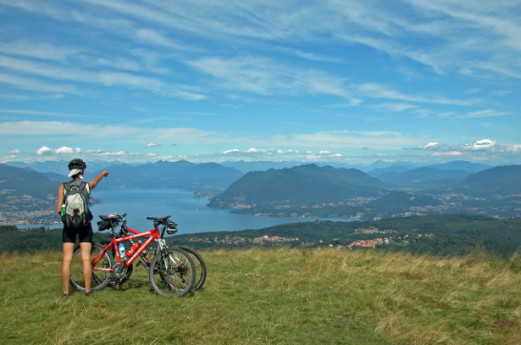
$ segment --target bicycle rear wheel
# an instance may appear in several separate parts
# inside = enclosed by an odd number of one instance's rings
[[[149,276],[152,286],[157,293],[164,297],[183,297],[192,290],[195,278],[194,264],[188,253],[178,248],[169,248],[168,250],[160,251],[153,259],[149,268]]]
[[[103,251],[104,247],[98,244],[92,243],[91,260],[93,268],[92,277],[91,290],[95,291],[103,289],[111,281],[112,272],[110,272],[113,262],[111,254],[106,250],[96,263],[93,262],[99,254]],[[85,284],[83,274],[83,262],[82,262],[80,245],[76,245],[74,249],[72,262],[71,263],[71,268],[70,283],[76,290],[85,291]]]
[[[202,287],[205,282],[207,275],[207,270],[205,262],[200,254],[194,250],[188,247],[182,246],[176,248],[179,248],[185,251],[190,255],[195,267],[195,281],[192,290],[198,290]]]

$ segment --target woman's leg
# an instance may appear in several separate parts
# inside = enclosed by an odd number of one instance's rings
[[[81,254],[83,265],[83,274],[85,285],[85,292],[90,294],[91,290],[92,274],[91,255],[92,247],[92,243],[88,242],[80,242]]]
[[[69,291],[69,285],[71,265],[72,257],[73,257],[74,243],[66,242],[68,243],[63,243],[63,252],[62,271],[62,275],[63,293],[68,295]]]

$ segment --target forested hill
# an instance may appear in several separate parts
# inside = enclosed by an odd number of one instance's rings
[[[27,219],[34,215],[40,217],[44,214],[49,216],[49,220],[52,214],[55,216],[56,199],[59,183],[50,179],[43,175],[29,168],[20,168],[12,167],[0,164],[0,222],[4,224],[14,224],[17,219]]]
[[[50,179],[39,173],[29,168],[18,168],[0,164],[0,192],[1,190],[0,197],[2,201],[6,198],[11,196],[20,198],[27,195],[36,198],[46,199],[50,194],[55,195],[58,189],[59,183]]]
[[[321,221],[286,224],[257,230],[199,233],[173,236],[167,238],[168,245],[185,245],[195,248],[224,248],[286,246],[301,248],[330,247],[347,250],[356,250],[362,248],[373,248],[379,251],[401,251],[417,254],[425,254],[439,256],[463,256],[477,250],[483,251],[491,255],[507,258],[512,257],[516,252],[521,255],[521,218],[507,219],[495,219],[479,216],[457,215],[433,215],[386,219],[378,221],[358,222],[343,222]],[[0,227],[0,252],[29,252],[61,249],[61,230],[42,230],[20,231],[13,227]],[[107,240],[107,232],[95,232],[95,241],[99,242]]]
[[[521,194],[521,165],[509,165],[507,166],[500,166],[489,169],[470,175],[454,187],[455,190],[474,195],[506,195]]]
[[[466,255],[477,249],[482,250],[490,254],[508,258],[521,248],[521,218],[505,219],[496,219],[485,217],[456,214],[454,215],[435,215],[394,218],[362,222],[358,221],[346,222],[321,221],[285,224],[258,230],[249,230],[230,232],[204,233],[181,235],[173,237],[174,243],[201,247],[227,247],[263,245],[261,246],[280,245],[302,247],[331,246],[352,249],[369,247],[387,251],[404,251],[417,254],[426,254],[440,256],[457,256]]]
[[[226,191],[214,197],[208,205],[212,207],[228,207],[240,204],[271,205],[301,205],[313,203],[336,202],[358,197],[373,197],[382,195],[389,185],[356,169],[334,168],[329,166],[321,167],[311,164],[289,168],[250,172],[229,186]]]

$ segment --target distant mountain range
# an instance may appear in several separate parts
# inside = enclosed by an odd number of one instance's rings
[[[91,180],[106,168],[110,174],[110,178],[104,180],[100,187],[104,189],[143,189],[166,188],[180,188],[190,190],[212,187],[218,189],[223,189],[243,175],[240,170],[215,163],[195,163],[182,160],[174,162],[162,161],[140,164],[128,164],[120,162],[105,162],[101,161],[87,162],[87,168],[85,172],[85,180]],[[68,180],[67,173],[68,161],[48,161],[29,164],[18,162],[11,164],[18,167],[28,167],[43,174],[53,180],[61,182]]]
[[[157,162],[134,166],[126,164],[120,164],[107,167],[111,176],[104,183],[106,189],[144,189],[177,188],[191,190],[198,190],[210,188],[217,190],[222,190],[244,174],[239,170],[214,163],[203,163],[197,164],[182,160],[175,162],[159,161]]]
[[[243,175],[241,171],[214,163],[206,163],[198,164],[185,161],[169,162],[159,161],[159,162],[136,165],[117,163],[110,165],[106,163],[88,164],[84,180],[90,181],[105,168],[109,170],[109,177],[99,185],[98,190],[131,189],[151,189],[174,188],[196,191],[203,196],[221,191],[234,181]],[[59,183],[70,180],[66,175],[68,161],[37,163],[35,167],[43,171],[38,172],[28,167],[20,167],[0,165],[0,224],[29,223],[52,223],[58,219],[54,211]]]
[[[423,166],[412,168],[402,165],[393,165],[385,168],[377,169],[367,172],[372,176],[376,177],[382,181],[386,182],[400,188],[412,190],[441,189],[446,188],[458,183],[471,174],[488,169],[492,168],[491,166],[465,161],[454,161],[443,164]]]
[[[414,215],[448,213],[468,213],[499,217],[512,217],[521,216],[521,166],[506,166],[480,170],[487,167],[465,162],[457,162],[437,167],[432,166],[397,172],[383,173],[378,179],[356,169],[335,168],[310,165],[248,173],[231,185],[227,190],[211,199],[208,206],[219,208],[234,208],[235,212],[275,216],[344,217],[367,219]]]
[[[521,217],[521,165],[493,167],[462,161],[456,161],[443,164],[408,168],[403,164],[393,166],[378,164],[366,172],[354,168],[323,166],[316,164],[309,164],[265,170],[255,170],[239,169],[239,162],[233,167],[215,163],[194,163],[182,160],[175,162],[162,161],[140,164],[126,164],[119,162],[88,162],[85,179],[90,180],[106,167],[111,175],[99,185],[99,189],[147,189],[178,188],[193,191],[201,196],[210,197],[209,206],[219,208],[232,208],[236,212],[284,217],[288,216],[329,217],[348,217],[364,219],[376,219],[399,216],[447,213],[466,213],[496,217]],[[8,210],[8,217],[23,213],[23,217],[30,218],[27,213],[41,214],[42,210],[52,211],[59,183],[67,180],[67,161],[36,163],[23,167],[24,163],[13,163],[19,167],[0,165],[0,200],[4,214],[0,214],[0,221],[4,222]],[[244,167],[262,167],[269,162],[248,162]]]

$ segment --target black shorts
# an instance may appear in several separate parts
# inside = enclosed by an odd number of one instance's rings
[[[76,229],[72,228],[67,228],[65,225],[62,232],[63,243],[75,243],[77,235],[79,238],[79,242],[87,242],[92,243],[93,237],[93,232],[92,227],[90,222],[89,224],[81,228]]]

